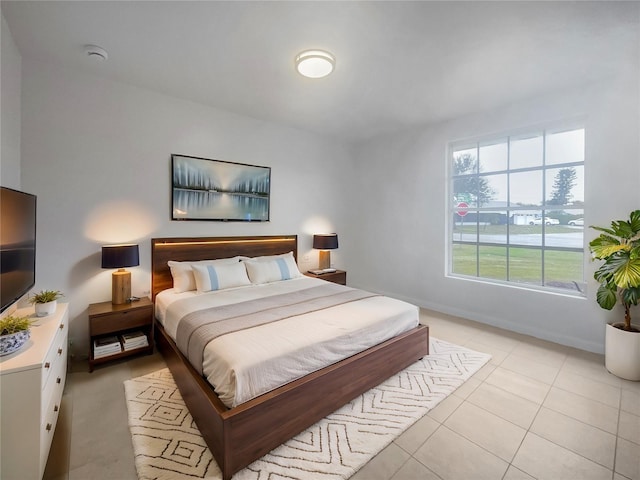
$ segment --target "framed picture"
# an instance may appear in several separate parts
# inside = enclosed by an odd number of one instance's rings
[[[180,155],[172,154],[172,220],[254,221],[269,221],[270,207],[270,167],[265,167]]]

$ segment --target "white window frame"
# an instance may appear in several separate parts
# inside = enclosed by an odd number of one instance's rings
[[[458,210],[454,194],[454,152],[469,148],[475,148],[477,153],[482,146],[493,142],[507,140],[507,169],[483,174],[477,171],[476,176],[484,176],[517,173],[533,171],[541,171],[544,178],[547,170],[571,167],[583,167],[585,171],[586,157],[587,129],[585,119],[581,118],[565,122],[527,127],[505,133],[484,136],[449,142],[446,159],[447,164],[446,209],[447,224],[446,229],[446,276],[471,280],[480,282],[574,296],[586,297],[586,292],[584,234],[582,248],[564,247],[553,247],[545,245],[545,221],[542,222],[542,240],[540,246],[527,246],[509,243],[509,219],[512,214],[521,211],[536,209],[541,210],[543,220],[548,210],[557,210],[558,207],[549,208],[546,202],[547,196],[543,183],[543,201],[541,207],[521,206],[510,206],[509,192],[507,194],[507,207],[473,207],[468,210],[476,212],[503,210],[507,212],[507,231],[505,243],[482,242],[479,238],[479,227],[476,242],[457,241],[453,238],[455,214]],[[500,280],[479,275],[480,256],[476,254],[476,276],[468,275],[453,272],[453,246],[457,244],[476,245],[477,249],[481,246],[492,246],[505,247],[507,251],[507,280]],[[583,255],[582,281],[579,287],[575,290],[545,285],[544,257],[545,251],[565,251],[578,252]],[[546,165],[546,140],[548,135],[561,132],[580,129],[584,130],[584,155],[582,161]],[[541,251],[541,285],[509,280],[509,247],[529,248]],[[543,158],[541,166],[510,169],[509,139],[536,134],[543,134]],[[576,209],[582,210],[583,218],[586,211],[586,197],[581,207]],[[570,207],[563,206],[563,210],[570,210]]]

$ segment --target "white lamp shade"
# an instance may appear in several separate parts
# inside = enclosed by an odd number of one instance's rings
[[[308,50],[299,54],[295,59],[296,69],[300,74],[309,78],[321,78],[327,76],[333,71],[335,64],[335,59],[333,55],[328,52],[320,50]]]

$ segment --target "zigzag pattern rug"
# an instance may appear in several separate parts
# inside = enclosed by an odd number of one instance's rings
[[[299,479],[328,480],[347,479],[409,427],[450,394],[490,360],[490,355],[473,351],[438,339],[430,338],[430,355],[360,396],[234,475],[234,480]],[[137,472],[140,480],[221,479],[221,473],[190,415],[167,368],[124,383]]]

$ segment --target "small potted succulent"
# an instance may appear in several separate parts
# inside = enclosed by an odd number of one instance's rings
[[[605,352],[605,364],[608,371],[622,378],[636,381],[640,380],[640,325],[631,323],[631,306],[637,306],[640,299],[640,209],[631,212],[628,220],[613,221],[610,228],[590,227],[602,233],[589,243],[592,259],[604,261],[593,276],[600,284],[596,297],[598,304],[606,310],[611,310],[619,301],[624,309],[624,321],[606,325]]]
[[[30,328],[32,321],[28,316],[8,316],[0,320],[0,357],[14,352],[22,346],[30,337]]]
[[[59,291],[49,290],[42,290],[39,292],[32,295],[29,299],[30,303],[34,304],[36,316],[41,317],[51,315],[56,312],[57,300],[64,295]]]

